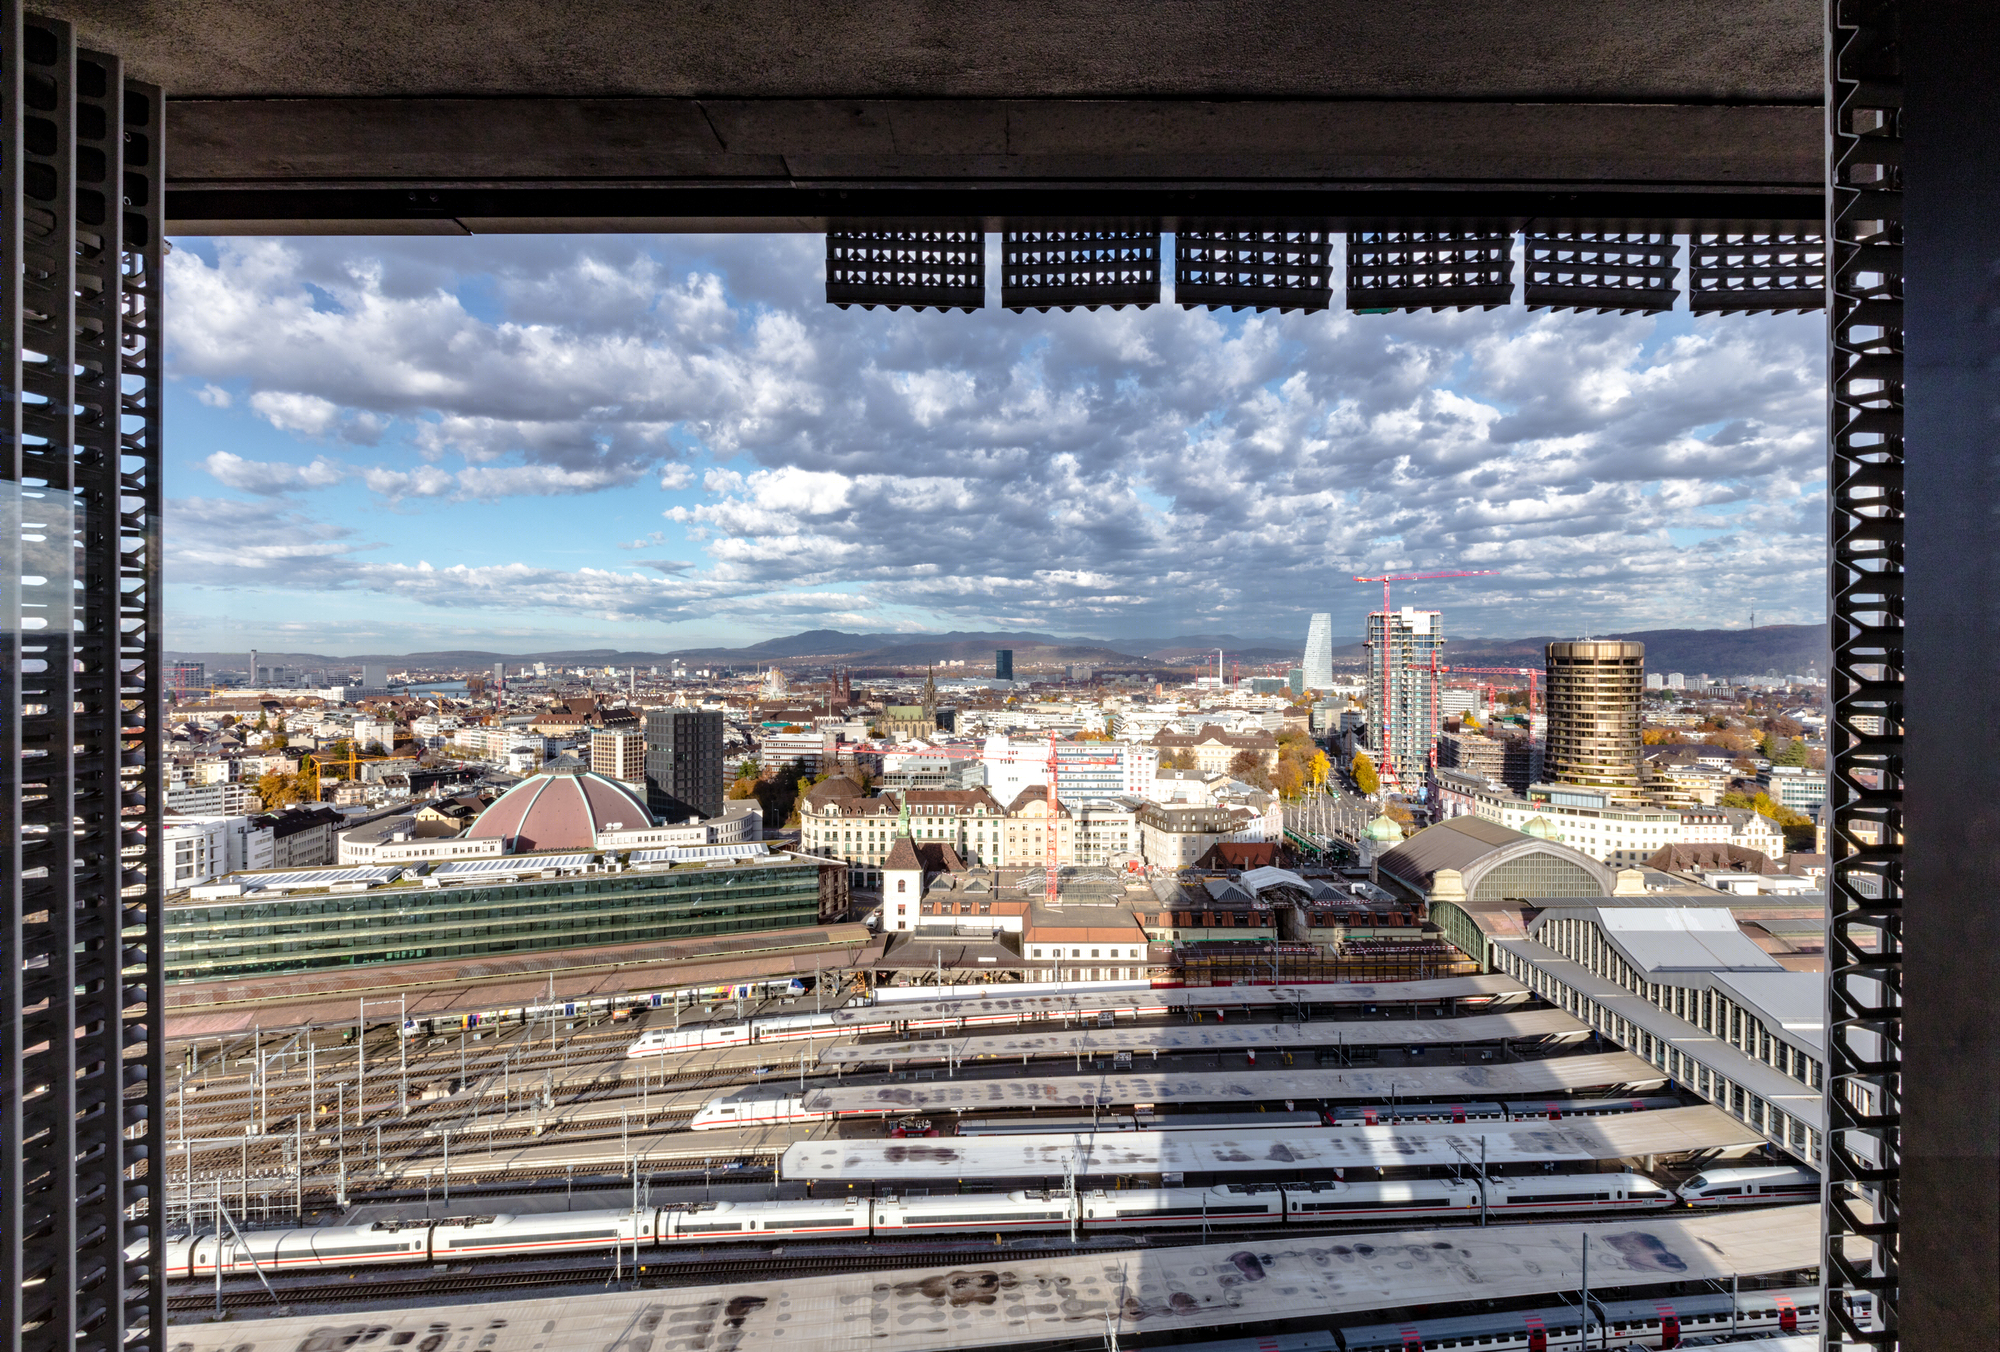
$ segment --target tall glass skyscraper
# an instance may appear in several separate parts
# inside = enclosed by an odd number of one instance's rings
[[[1332,664],[1332,617],[1330,613],[1316,613],[1311,616],[1303,660],[1304,684],[1307,689],[1328,689],[1333,685]]]

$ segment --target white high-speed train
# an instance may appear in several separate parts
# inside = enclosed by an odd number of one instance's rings
[[[1369,1126],[1407,1123],[1560,1120],[1566,1116],[1596,1116],[1681,1107],[1678,1098],[1650,1097],[1547,1099],[1500,1102],[1413,1103],[1344,1105],[1328,1111],[1325,1121],[1328,1126]],[[753,1091],[721,1096],[703,1105],[689,1121],[692,1130],[829,1121],[835,1114],[807,1111],[800,1096]],[[1107,1113],[1093,1120],[1076,1114],[962,1119],[956,1133],[960,1135],[1030,1134],[1045,1132],[1156,1130],[1180,1130],[1174,1115],[1159,1116],[1142,1128],[1130,1115]],[[1273,1127],[1292,1125],[1292,1121],[1274,1114],[1266,1125]],[[1257,1125],[1252,1120],[1228,1125]]]
[[[1820,1175],[1805,1166],[1776,1166],[1708,1169],[1690,1180],[1680,1188],[1680,1196],[1692,1206],[1717,1207],[1765,1204],[1818,1202],[1821,1194]]]
[[[637,1243],[640,1251],[729,1240],[764,1241],[783,1238],[1066,1229],[1074,1218],[1084,1231],[1162,1227],[1270,1225],[1476,1217],[1481,1203],[1478,1182],[1440,1179],[1347,1183],[1325,1182],[1302,1188],[1240,1186],[1071,1193],[1031,1191],[916,1197],[704,1203],[682,1208],[459,1217],[427,1222],[246,1232],[239,1241],[207,1235],[169,1241],[165,1257],[170,1278],[214,1274],[219,1259],[223,1272],[284,1271],[590,1251]],[[1491,1180],[1486,1189],[1486,1208],[1493,1216],[1583,1212],[1612,1213],[1655,1211],[1676,1204],[1676,1194],[1641,1174],[1584,1173]]]

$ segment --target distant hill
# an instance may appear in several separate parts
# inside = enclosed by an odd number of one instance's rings
[[[1151,662],[1179,664],[1211,662],[1218,647],[1228,660],[1255,664],[1298,661],[1303,647],[1268,637],[1247,640],[1226,634],[1183,635],[1170,640],[1120,641],[1020,631],[954,631],[943,633],[855,633],[822,628],[738,648],[713,647],[670,651],[575,649],[516,654],[468,650],[346,656],[260,650],[259,663],[338,671],[370,661],[435,669],[482,668],[504,660],[511,666],[539,661],[562,666],[658,665],[676,660],[728,666],[782,665],[915,666],[962,659],[969,674],[987,674],[995,648],[1012,648],[1017,666],[1081,662],[1103,664]],[[1828,672],[1831,658],[1824,625],[1772,625],[1755,629],[1709,630],[1675,629],[1596,635],[1645,643],[1648,671],[1719,675]],[[1518,639],[1464,638],[1447,642],[1450,663],[1471,666],[1540,666],[1553,635]],[[172,651],[169,661],[205,661],[211,671],[245,667],[247,652]],[[1361,644],[1337,646],[1335,661],[1351,665],[1364,659]]]

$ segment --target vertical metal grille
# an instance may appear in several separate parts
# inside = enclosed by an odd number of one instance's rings
[[[1689,308],[1696,313],[1747,313],[1818,310],[1825,306],[1826,248],[1823,233],[1736,233],[1720,231],[1698,231],[1689,236]]]
[[[1491,309],[1510,304],[1514,286],[1513,233],[1509,230],[1470,228],[1454,230],[1352,231],[1347,235],[1346,286],[1348,308],[1357,313],[1389,313],[1401,310]]]
[[[1014,311],[1135,306],[1143,308],[1160,302],[1160,231],[1156,222],[1120,221],[1062,221],[1045,223],[1013,222],[1003,235],[1002,306]]]
[[[1678,293],[1677,247],[1671,234],[1658,232],[1548,231],[1524,231],[1525,282],[1524,297],[1527,308],[1626,313],[1650,313],[1671,310]]]
[[[1330,235],[1322,229],[1284,228],[1277,222],[1194,222],[1183,222],[1175,234],[1176,301],[1184,308],[1242,308],[1317,311],[1329,309],[1331,298]]]
[[[0,414],[0,667],[10,702],[0,760],[0,810],[7,813],[0,972],[0,1331],[6,1348],[101,1352],[158,1347],[165,1302],[156,1269],[126,1260],[126,1248],[154,1235],[152,1164],[162,1158],[160,991],[154,966],[160,917],[157,688],[158,652],[158,285],[161,208],[157,91],[127,90],[115,59],[76,51],[67,24],[30,17],[0,3]],[[149,132],[134,152],[133,118]]]
[[[826,236],[826,285],[828,302],[843,308],[857,304],[871,310],[874,306],[977,310],[985,304],[985,237],[976,220],[901,225],[874,223],[829,229]]]
[[[1901,1102],[1903,623],[1903,355],[1901,87],[1895,5],[1881,0],[1836,0],[1828,7],[1829,242],[1829,607],[1833,661],[1828,742],[1830,786],[1827,1049],[1824,1274],[1829,1346],[1896,1346]],[[1843,1297],[1872,1295],[1875,1314],[1861,1318]]]

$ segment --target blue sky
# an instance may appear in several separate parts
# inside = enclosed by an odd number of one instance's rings
[[[168,622],[172,648],[328,652],[734,645],[817,626],[870,630],[1023,628],[1136,641],[1196,632],[1302,636],[1309,612],[1328,609],[1355,639],[1376,590],[1346,579],[1388,569],[1493,568],[1495,577],[1408,586],[1397,599],[1445,609],[1447,634],[1498,636],[1770,622],[1821,619],[1823,362],[1819,317],[1549,316],[1512,308],[1470,315],[1233,315],[1179,310],[923,315],[827,307],[817,236],[747,236],[177,240],[169,265]]]

